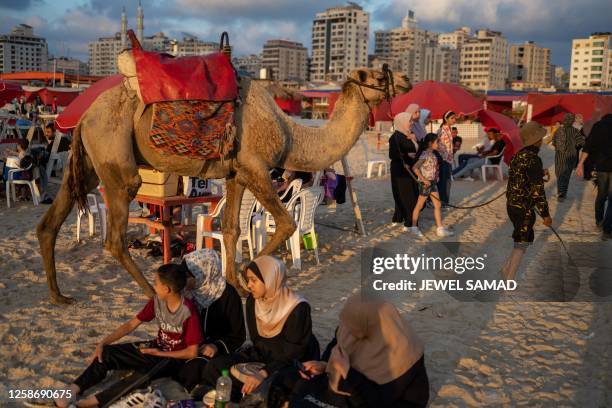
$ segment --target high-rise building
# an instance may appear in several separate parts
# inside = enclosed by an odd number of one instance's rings
[[[434,45],[430,45],[421,47],[421,65],[420,69],[421,81],[427,80],[431,80],[443,82],[459,83],[459,73],[460,51],[456,49],[447,48]]]
[[[537,46],[533,41],[529,41],[522,44],[510,45],[509,70],[509,80],[513,89],[535,89],[547,87],[551,85],[550,78],[550,49]]]
[[[612,88],[612,35],[609,31],[604,33],[592,33],[587,39],[574,39],[572,42],[572,53],[569,86],[570,90],[607,90]]]
[[[117,33],[112,37],[102,37],[95,41],[89,43],[89,70],[91,75],[98,76],[107,76],[117,73],[117,57],[120,52],[129,47],[124,46],[122,39],[123,33]],[[141,43],[144,49],[151,51],[155,51],[173,54],[175,43],[162,32],[158,32],[152,36],[145,37]]]
[[[72,75],[89,75],[88,64],[77,59],[65,57],[59,57],[55,58],[48,59],[48,66],[47,71],[52,72],[55,70],[55,72],[67,74]]]
[[[205,55],[219,51],[219,43],[217,42],[203,41],[194,36],[184,34],[183,41],[173,41],[173,51],[170,53],[178,57]]]
[[[293,81],[302,82],[307,79],[308,71],[308,52],[302,43],[284,40],[268,40],[263,46],[261,67],[269,70],[271,74],[271,79],[279,81]]]
[[[348,73],[357,68],[367,66],[368,57],[369,14],[354,2],[346,6],[330,8],[324,12],[316,14],[312,27],[312,47],[311,70],[311,80],[316,81],[332,80],[339,81],[345,80]]]
[[[48,48],[46,39],[34,35],[33,28],[25,24],[19,24],[13,28],[10,34],[0,35],[0,73],[10,73],[24,71],[46,71],[48,62]]]
[[[459,70],[460,54],[459,50],[439,46],[435,44],[423,44],[407,51],[401,60],[403,71],[410,79],[413,84],[427,80],[433,80],[443,82],[459,83]]]
[[[441,46],[448,47],[448,48],[460,50],[462,46],[465,42],[471,35],[471,29],[468,27],[462,27],[450,33],[445,33],[439,34],[438,39],[438,44]]]
[[[117,74],[117,55],[125,48],[122,42],[122,37],[121,33],[117,33],[111,37],[102,37],[88,44],[89,56],[89,71],[91,75],[98,76],[107,76]]]
[[[260,69],[262,68],[262,59],[260,55],[250,54],[252,55],[237,57],[232,60],[234,67],[239,71],[243,71],[247,73],[254,78],[259,78]]]
[[[182,42],[168,38],[163,32],[158,32],[151,36],[144,37],[144,13],[141,3],[139,2],[137,13],[137,38],[140,42],[143,48],[150,51],[154,51],[166,53],[177,56],[185,56],[204,55],[218,50],[218,43],[201,41],[196,37],[188,35],[184,36]],[[121,16],[121,32],[117,33],[113,36],[100,38],[97,40],[89,43],[89,71],[91,75],[100,76],[107,76],[117,73],[117,56],[123,50],[130,47],[127,41],[127,17],[124,9]]]
[[[391,59],[395,60],[403,73],[407,74],[411,79],[416,75],[413,70],[418,69],[412,64],[418,64],[417,60],[420,60],[420,50],[422,46],[431,45],[436,45],[438,38],[438,34],[430,31],[418,28],[416,19],[413,11],[409,11],[402,21],[401,27],[385,30],[379,30],[375,32],[375,55],[382,58]]]
[[[476,37],[466,39],[461,48],[461,57],[459,70],[460,82],[464,85],[476,90],[501,90],[506,88],[506,81],[508,77],[508,45],[507,41],[500,32],[493,31],[486,29],[477,30]]]

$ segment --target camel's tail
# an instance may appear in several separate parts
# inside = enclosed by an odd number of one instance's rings
[[[86,157],[86,153],[82,142],[81,133],[81,123],[78,123],[73,132],[71,150],[70,170],[68,180],[68,184],[71,196],[77,204],[79,210],[87,211],[87,192],[85,184],[84,168]]]

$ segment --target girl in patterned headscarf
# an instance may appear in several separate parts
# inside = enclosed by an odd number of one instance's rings
[[[204,341],[200,346],[198,357],[187,362],[178,375],[178,379],[189,392],[201,382],[202,374],[207,364],[210,359],[225,356],[236,351],[246,341],[246,333],[241,299],[235,288],[227,282],[223,275],[221,262],[218,253],[211,249],[201,249],[185,255],[183,261],[190,274],[185,291],[185,296],[191,299],[199,310]]]

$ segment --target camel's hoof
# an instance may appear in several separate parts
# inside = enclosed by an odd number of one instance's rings
[[[51,301],[53,304],[60,305],[70,305],[76,303],[76,300],[73,298],[61,295],[62,294],[58,294],[56,295],[52,295],[51,297]]]

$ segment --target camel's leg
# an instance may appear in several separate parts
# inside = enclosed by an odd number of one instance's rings
[[[73,208],[75,200],[71,196],[67,180],[71,171],[70,166],[66,166],[65,173],[60,189],[53,202],[41,220],[37,227],[37,235],[43,260],[43,264],[46,274],[52,302],[58,304],[69,304],[74,302],[73,299],[62,295],[57,284],[55,261],[55,246],[57,235],[64,221]],[[98,183],[98,179],[89,160],[83,160],[83,170],[86,191],[91,191]]]
[[[236,177],[228,177],[226,180],[226,203],[222,220],[222,228],[225,251],[225,258],[227,263],[226,268],[226,278],[234,287],[239,288],[236,272],[235,262],[236,246],[237,240],[240,233],[239,224],[239,218],[240,206],[245,188],[244,184],[239,183]]]
[[[107,183],[103,177],[104,191],[108,205],[108,224],[105,247],[121,264],[132,276],[148,297],[154,296],[154,290],[134,262],[129,253],[127,245],[127,229],[129,209],[129,204],[133,200],[140,185],[141,181],[138,175],[135,165],[133,169],[124,169],[126,175],[131,173],[132,177],[126,177],[125,185],[116,185],[111,182]]]
[[[273,217],[276,225],[276,230],[271,238],[266,244],[258,255],[269,255],[274,251],[293,234],[296,228],[295,222],[292,217],[287,211],[275,190],[273,188],[267,168],[261,168],[253,169],[249,168],[243,170],[242,178],[246,181],[247,186],[257,199]]]

